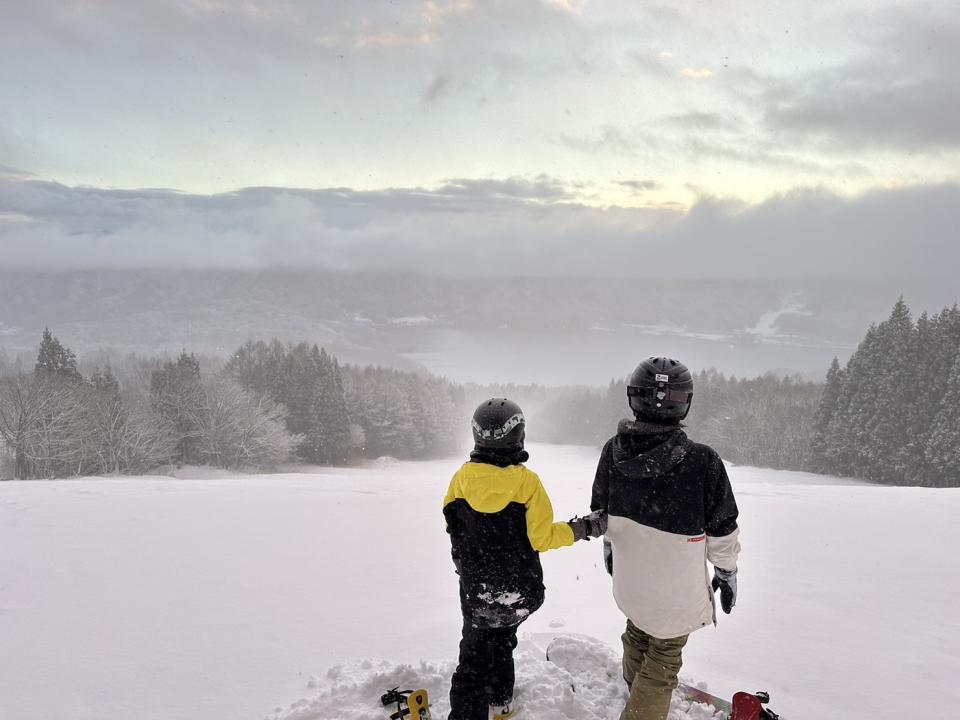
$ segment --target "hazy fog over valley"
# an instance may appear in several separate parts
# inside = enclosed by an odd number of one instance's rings
[[[426,369],[459,381],[601,385],[628,372],[638,352],[674,353],[696,368],[714,367],[730,375],[753,376],[770,370],[820,378],[834,355],[844,360],[859,341],[865,327],[884,318],[897,294],[903,292],[914,307],[938,308],[950,304],[953,282],[934,278],[893,281],[879,278],[783,279],[698,279],[563,277],[462,277],[405,273],[272,270],[0,270],[0,349],[31,362],[41,331],[48,325],[82,357],[100,352],[174,355],[184,348],[224,359],[247,339],[309,340],[323,345],[346,362],[383,364],[408,369]]]

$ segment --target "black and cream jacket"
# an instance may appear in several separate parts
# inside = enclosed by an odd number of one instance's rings
[[[666,639],[685,635],[717,620],[707,561],[726,570],[736,569],[739,550],[738,510],[729,479],[719,455],[708,446],[691,441],[679,427],[665,428],[631,421],[621,421],[617,435],[604,444],[593,487],[591,508],[607,510],[609,521],[606,537],[612,556],[613,591],[618,606],[636,626],[653,636]]]

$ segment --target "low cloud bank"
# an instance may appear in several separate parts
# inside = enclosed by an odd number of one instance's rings
[[[956,243],[956,209],[960,204],[960,184],[880,189],[852,199],[815,189],[799,190],[755,205],[715,198],[702,198],[689,209],[593,207],[578,203],[576,189],[552,178],[492,180],[457,179],[435,189],[402,188],[386,190],[251,188],[220,195],[192,195],[169,190],[116,190],[61,185],[6,168],[0,174],[0,242],[2,266],[47,269],[157,267],[215,268],[312,267],[349,271],[385,269],[456,275],[751,277],[794,275],[883,277],[939,275],[960,264],[960,243]]]

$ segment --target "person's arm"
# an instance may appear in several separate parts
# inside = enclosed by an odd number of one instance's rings
[[[721,607],[728,615],[736,604],[738,587],[737,580],[737,565],[740,549],[738,523],[738,510],[728,475],[720,457],[714,453],[711,462],[710,474],[712,481],[707,484],[709,489],[705,504],[706,510],[705,527],[708,559],[714,566],[714,576],[712,580],[713,592],[720,591]]]
[[[731,572],[736,570],[740,550],[737,505],[727,473],[720,457],[714,453],[711,463],[710,480],[707,485],[708,489],[705,505],[706,510],[705,525],[707,559],[716,567]]]
[[[606,443],[601,452],[592,489],[591,504],[591,511],[601,510],[605,511],[608,509],[609,487],[609,471],[610,465],[609,458],[611,451],[612,440]]]
[[[611,444],[613,440],[606,442],[601,452],[592,489],[591,506],[591,511],[608,511],[609,492],[610,456],[612,451]],[[604,565],[608,573],[612,576],[613,572],[613,554],[611,542],[604,537],[603,544],[603,551]]]
[[[549,498],[538,476],[528,469],[529,496],[525,499],[527,532],[530,543],[534,550],[541,552],[574,544],[574,533],[568,522],[554,522],[553,508]]]
[[[451,557],[455,566],[457,574],[461,575],[461,563],[457,546],[458,530],[458,525],[456,513],[451,504],[456,497],[456,485],[458,480],[458,476],[454,474],[443,502],[443,512],[446,523],[446,531],[450,537],[451,547]]]

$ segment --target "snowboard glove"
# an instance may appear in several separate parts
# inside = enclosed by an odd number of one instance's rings
[[[733,607],[735,606],[737,597],[737,569],[731,571],[715,567],[712,585],[714,592],[720,589],[720,596],[721,606],[725,614],[730,614]]]
[[[575,541],[599,537],[605,534],[607,526],[607,515],[605,511],[601,510],[597,510],[584,517],[576,517],[568,521],[574,536]]]

